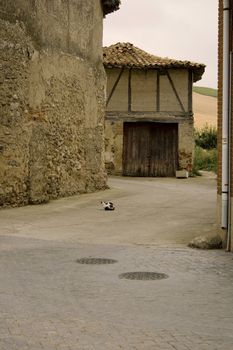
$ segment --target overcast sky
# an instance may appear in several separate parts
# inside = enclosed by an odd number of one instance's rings
[[[131,42],[136,46],[152,54],[163,57],[167,57],[184,60],[189,60],[207,65],[206,70],[201,81],[196,84],[200,86],[217,87],[217,35],[218,13],[218,0],[121,0],[122,4],[120,10],[107,16],[104,20],[104,33],[103,44],[106,46],[120,42]]]

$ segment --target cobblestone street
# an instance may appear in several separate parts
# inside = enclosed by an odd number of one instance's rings
[[[208,251],[193,250],[186,247],[186,237],[214,230],[215,204],[215,180],[203,178],[186,181],[178,181],[174,179],[146,180],[129,180],[112,178],[110,184],[112,189],[95,194],[64,199],[41,206],[33,206],[0,211],[0,243],[0,350],[35,350],[39,349],[52,350],[114,350],[119,349],[154,350],[233,350],[233,255],[220,250]],[[128,280],[119,278],[120,273],[142,271],[163,273],[168,275],[168,279],[154,280]],[[93,265],[79,264],[76,260],[85,257],[117,259],[115,264]],[[99,201],[108,197],[118,206],[114,212],[104,212],[99,206]],[[160,224],[163,212],[158,210],[165,207],[167,220]],[[164,188],[169,189],[164,195]]]

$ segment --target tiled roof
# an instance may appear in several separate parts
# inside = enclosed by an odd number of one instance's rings
[[[188,61],[184,61],[167,58],[163,58],[156,56],[150,54],[136,47],[130,43],[117,43],[117,44],[106,47],[103,48],[103,58],[104,66],[112,68],[115,67],[119,68],[124,67],[128,68],[149,69],[153,68],[157,69],[170,68],[187,68],[192,70],[194,74],[194,82],[200,80],[203,74],[205,69],[205,65]]]
[[[103,12],[105,16],[107,14],[115,11],[118,10],[121,2],[120,0],[102,0]]]

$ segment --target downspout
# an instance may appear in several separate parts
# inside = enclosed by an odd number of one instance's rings
[[[229,141],[228,162],[228,177],[229,181],[228,200],[228,223],[227,232],[226,247],[226,251],[229,252],[231,251],[231,201],[231,182],[232,174],[231,167],[232,163],[231,158],[232,154],[231,149],[232,140],[231,139],[231,134],[232,126],[231,113],[232,107],[231,103],[232,89],[232,51],[230,52],[229,67],[229,125]]]
[[[229,70],[230,66],[229,57],[230,52],[229,47],[229,19],[230,17],[229,0],[224,0],[223,5],[223,93],[222,100],[223,98],[222,115],[222,220],[221,224],[222,228],[227,229],[227,243],[229,240],[229,232],[228,228],[229,220],[228,213],[229,215],[229,179],[230,181],[229,174],[229,86],[230,88],[229,79]]]

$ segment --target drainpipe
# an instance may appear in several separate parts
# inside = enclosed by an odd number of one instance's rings
[[[229,119],[229,124],[228,122],[229,128],[229,134],[228,132],[229,138],[229,146],[228,157],[228,177],[229,181],[228,200],[228,221],[227,234],[226,247],[226,251],[229,252],[231,251],[231,179],[232,175],[231,166],[232,163],[231,158],[232,154],[231,150],[231,146],[232,142],[231,137],[232,124],[231,117],[232,104],[231,100],[232,92],[232,51],[230,52],[229,67],[229,115],[228,113]]]
[[[229,179],[230,181],[229,174],[229,86],[230,88],[229,79],[229,70],[230,66],[229,57],[230,52],[229,47],[229,23],[230,13],[229,4],[229,0],[224,0],[223,7],[223,98],[222,121],[222,220],[221,227],[227,229],[227,243],[229,240],[229,232],[228,228],[229,220],[228,213],[229,215]]]

